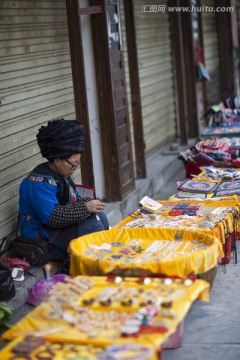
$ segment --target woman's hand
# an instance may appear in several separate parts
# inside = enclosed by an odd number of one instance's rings
[[[90,213],[97,213],[103,211],[105,208],[105,204],[98,200],[91,200],[85,203],[85,205],[86,205],[89,212]]]

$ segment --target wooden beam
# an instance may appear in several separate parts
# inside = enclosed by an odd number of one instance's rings
[[[179,137],[180,145],[184,145],[187,144],[187,140],[186,117],[186,92],[185,88],[184,65],[183,42],[182,28],[181,23],[181,17],[180,13],[176,12],[172,12],[168,15],[170,16],[170,21],[172,40],[173,65],[174,71],[175,98],[176,106],[177,130],[177,134]],[[171,0],[171,6],[178,6],[177,0]]]
[[[85,131],[85,149],[81,159],[81,168],[82,184],[95,187],[93,168],[93,163],[91,143],[89,120],[87,99],[85,74],[84,69],[84,59],[82,47],[82,37],[78,14],[78,0],[66,0],[66,6],[68,22],[69,41],[71,58],[73,83],[74,95],[76,118],[78,120],[84,125]]]
[[[230,13],[231,17],[231,26],[232,32],[231,30],[232,35],[232,39],[233,47],[235,48],[239,48],[238,28],[237,10],[237,7],[236,0],[230,0],[230,5],[233,9],[234,10]]]
[[[205,66],[205,58],[204,43],[203,28],[202,17],[202,13],[200,12],[198,12],[198,18],[199,36],[199,44],[202,51],[203,63]],[[203,102],[204,114],[206,118],[206,114],[207,116],[209,106],[207,94],[207,86],[206,82],[202,82],[202,86]],[[201,7],[201,0],[197,0],[197,6]]]
[[[142,110],[139,78],[137,48],[136,43],[135,24],[134,13],[133,0],[124,0],[124,7],[126,34],[128,54],[129,72],[130,83],[131,93],[132,111],[132,115],[134,135],[135,152],[136,170],[137,178],[145,178],[146,176],[145,144],[144,139],[143,125]]]
[[[120,40],[118,22],[119,15],[118,11],[117,0],[98,0],[98,4],[104,4],[104,14],[101,16],[94,14],[91,17],[94,53],[98,94],[100,128],[101,134],[105,182],[106,196],[107,201],[117,201],[121,200],[134,190],[135,186],[132,159],[127,100],[125,80],[123,56],[120,44]],[[90,0],[90,4],[95,5],[97,0]]]
[[[234,48],[234,40],[237,44],[236,33],[233,38],[234,25],[232,22],[233,16],[231,12],[216,12],[219,43],[219,50],[220,72],[221,88],[221,92],[223,96],[227,96],[236,95],[237,91],[237,76],[236,72],[237,68],[235,59]],[[233,5],[232,1],[228,0],[222,0],[221,6],[228,7]]]
[[[196,78],[196,67],[194,46],[193,35],[192,15],[191,12],[187,13],[181,13],[181,17],[183,36],[183,44],[184,58],[185,72],[184,72],[186,87],[186,101],[187,111],[188,133],[188,138],[194,138],[199,136],[198,125],[197,99]],[[186,5],[191,6],[191,0],[188,0]]]
[[[103,9],[101,5],[97,6],[94,6],[82,8],[78,8],[78,14],[79,16],[84,15],[99,14],[103,13]]]

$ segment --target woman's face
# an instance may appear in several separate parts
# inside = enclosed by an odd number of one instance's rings
[[[67,158],[59,158],[54,160],[55,167],[58,173],[64,177],[68,177],[72,175],[74,172],[80,165],[81,154],[74,154]]]

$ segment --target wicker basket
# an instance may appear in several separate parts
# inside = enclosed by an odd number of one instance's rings
[[[203,273],[199,274],[199,278],[208,282],[209,282],[210,286],[210,291],[212,287],[218,270],[218,265],[215,266],[215,267],[210,270]]]

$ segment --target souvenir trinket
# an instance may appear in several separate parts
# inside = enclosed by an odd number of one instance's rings
[[[109,360],[119,360],[123,359],[134,360],[146,360],[150,358],[154,354],[154,350],[151,348],[137,344],[127,344],[123,345],[119,344],[120,345],[112,345],[107,347],[106,350]]]
[[[189,192],[204,193],[212,193],[218,188],[219,184],[217,183],[204,181],[200,181],[188,179],[187,179],[177,188],[180,190]]]
[[[124,247],[124,243],[120,242],[112,242],[111,245],[113,247],[121,248]]]
[[[185,279],[184,281],[184,285],[187,286],[188,286],[192,285],[193,281],[190,279]]]

